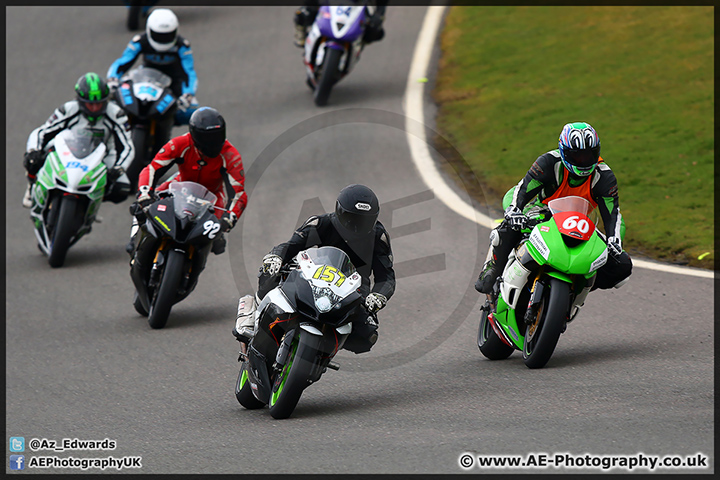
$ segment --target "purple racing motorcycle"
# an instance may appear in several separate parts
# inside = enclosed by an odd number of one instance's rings
[[[356,6],[322,6],[319,11],[305,41],[304,60],[307,71],[307,83],[314,91],[314,101],[317,106],[323,106],[327,104],[332,87],[350,72],[359,59],[364,44],[363,37],[367,15],[365,4],[360,3]]]

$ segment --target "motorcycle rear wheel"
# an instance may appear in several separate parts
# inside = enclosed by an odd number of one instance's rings
[[[182,272],[184,261],[184,255],[174,250],[169,250],[163,273],[152,302],[150,308],[148,319],[149,325],[154,329],[158,329],[162,328],[166,325],[172,306],[174,305],[177,292],[182,276]]]
[[[552,277],[549,291],[544,294],[538,314],[539,318],[536,324],[536,330],[531,337],[526,331],[523,349],[523,359],[527,367],[533,369],[544,367],[552,355],[565,325],[567,318],[570,294],[570,287],[567,283]]]
[[[323,70],[314,92],[314,101],[317,106],[326,106],[332,88],[337,81],[339,76],[339,63],[343,52],[333,48],[326,47],[325,57],[323,63]]]
[[[60,204],[51,240],[50,252],[48,257],[48,261],[51,267],[56,268],[63,266],[73,235],[76,233],[76,225],[78,225],[79,205],[76,198],[71,196],[64,196],[59,203]]]
[[[478,331],[478,336],[477,340],[478,348],[485,357],[491,360],[501,360],[506,359],[512,354],[515,349],[503,342],[493,329],[491,324],[488,318],[488,314],[487,310],[482,310]]]
[[[247,362],[243,362],[236,384],[235,391],[235,395],[238,402],[247,409],[258,409],[263,407],[266,405],[256,398],[253,394],[247,374]]]
[[[293,341],[290,354],[278,378],[274,381],[269,403],[271,416],[276,419],[288,418],[294,410],[304,390],[309,384],[309,379],[314,367],[317,356],[320,337],[313,335],[301,330]]]

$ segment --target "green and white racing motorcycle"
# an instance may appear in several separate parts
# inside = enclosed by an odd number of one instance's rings
[[[53,267],[63,266],[69,247],[90,231],[104,196],[107,180],[107,169],[103,159],[106,154],[106,147],[102,137],[94,136],[93,132],[79,128],[61,131],[52,141],[54,145],[50,150],[32,188],[32,204],[30,213],[34,226],[39,248],[48,256],[49,264]]]
[[[606,243],[596,227],[599,217],[598,210],[582,197],[570,196],[551,200],[547,206],[537,204],[529,206],[525,212],[529,219],[527,228],[523,230],[523,238],[517,247],[510,253],[508,263],[482,308],[478,336],[478,347],[484,356],[493,360],[508,358],[516,349],[522,351],[524,362],[530,368],[543,368],[553,354],[560,336],[565,330],[568,323],[576,317],[594,283],[597,270],[606,263],[608,256]]]

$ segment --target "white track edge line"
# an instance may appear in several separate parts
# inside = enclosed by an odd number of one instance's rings
[[[476,210],[461,198],[448,186],[439,172],[428,148],[424,127],[424,83],[420,79],[426,78],[433,48],[446,6],[429,6],[417,40],[407,81],[403,104],[406,116],[405,128],[412,159],[423,181],[446,206],[461,216],[490,229],[494,228],[496,224],[494,220]],[[633,266],[663,272],[707,278],[714,278],[714,271],[661,264],[633,258]]]

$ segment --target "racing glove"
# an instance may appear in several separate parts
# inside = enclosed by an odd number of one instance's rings
[[[233,212],[225,212],[221,218],[222,232],[228,232],[235,226],[237,219],[237,215]]]
[[[607,240],[607,246],[610,254],[615,257],[619,257],[622,253],[622,244],[620,238],[614,236],[610,236]]]
[[[282,265],[282,259],[280,256],[273,254],[268,254],[263,257],[262,264],[262,272],[272,277],[278,274],[280,269]]]
[[[45,157],[45,153],[41,150],[34,150],[34,149],[25,153],[23,163],[25,170],[31,175],[36,175],[44,163]]]
[[[106,80],[106,84],[111,92],[114,92],[117,88],[119,84],[119,82],[118,78],[114,77],[108,77]]]
[[[373,293],[368,294],[365,300],[365,306],[369,313],[373,313],[378,311],[383,308],[387,304],[387,299],[384,295],[377,293]]]
[[[505,212],[504,217],[507,222],[512,229],[517,230],[521,230],[527,226],[528,219],[522,212],[519,208],[511,206]]]
[[[149,186],[141,186],[139,189],[137,199],[129,208],[130,214],[137,217],[144,218],[143,209],[149,205],[155,200],[153,191],[151,190]]]
[[[194,95],[187,93],[185,93],[180,96],[177,101],[178,105],[178,108],[183,111],[187,110],[191,105],[195,99]]]
[[[125,173],[124,169],[119,166],[115,166],[107,170],[107,177],[110,182],[114,182]]]

